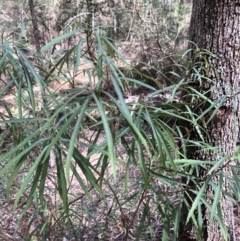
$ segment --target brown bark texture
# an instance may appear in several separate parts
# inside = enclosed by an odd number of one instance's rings
[[[208,77],[212,80],[203,82],[204,88],[209,90],[209,98],[213,101],[224,99],[217,107],[219,109],[214,117],[205,128],[206,130],[205,141],[214,147],[219,148],[219,152],[210,151],[196,150],[190,152],[188,157],[200,160],[206,160],[217,161],[225,155],[231,157],[236,147],[238,132],[239,103],[240,98],[238,93],[240,82],[240,0],[193,0],[193,5],[191,22],[190,27],[190,40],[197,45],[198,48],[208,50],[217,56],[217,58],[207,57],[210,64]],[[234,228],[233,205],[229,198],[222,194],[220,202],[224,223],[228,229],[229,235],[228,240],[234,240]],[[204,234],[202,240],[211,241],[219,241],[224,239],[219,226],[215,219],[212,224],[209,221],[209,211],[205,208],[204,215]],[[219,173],[223,171],[231,176],[230,164],[233,162],[228,157],[219,168],[213,180],[218,184]],[[214,197],[215,192],[210,184],[206,195]],[[224,190],[229,191],[229,187],[226,178],[223,178],[223,186]],[[203,175],[206,175],[207,171],[203,171]]]
[[[40,41],[40,32],[38,28],[38,26],[36,14],[35,12],[33,0],[29,0],[28,2],[31,15],[33,27],[33,33],[35,44],[36,49],[39,54],[41,48]]]

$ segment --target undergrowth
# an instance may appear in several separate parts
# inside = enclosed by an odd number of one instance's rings
[[[121,68],[131,69],[124,57],[112,43],[96,31],[90,32],[83,28],[65,34],[53,40],[42,48],[41,53],[37,55],[39,59],[29,60],[22,50],[6,42],[0,46],[1,52],[0,68],[1,76],[0,108],[1,126],[0,140],[1,146],[0,160],[1,200],[1,222],[0,239],[6,240],[177,240],[182,205],[185,201],[184,191],[194,188],[188,186],[191,180],[199,187],[196,199],[204,199],[204,181],[192,172],[195,167],[211,166],[218,169],[216,162],[193,160],[187,159],[188,147],[194,144],[206,149],[212,147],[203,142],[193,142],[186,133],[194,125],[199,131],[199,135],[204,135],[201,122],[188,106],[197,98],[209,103],[210,109],[202,115],[209,116],[217,106],[197,90],[191,87],[193,82],[201,82],[203,74],[199,69],[199,57],[212,54],[206,51],[192,50],[197,56],[187,64],[179,65],[182,70],[181,74],[174,72],[170,73],[179,81],[164,88],[158,80],[144,74],[141,81],[132,75],[126,76]],[[79,37],[79,41],[74,47],[58,58],[51,56],[51,49],[56,43],[73,36]],[[68,84],[68,90],[58,91],[51,87],[52,81],[57,81],[59,86]],[[193,218],[197,205],[194,199],[189,209],[189,218]],[[187,58],[187,52],[180,56],[183,60]],[[130,91],[134,87],[134,96]],[[183,95],[189,98],[182,99]]]

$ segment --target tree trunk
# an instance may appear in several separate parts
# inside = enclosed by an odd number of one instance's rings
[[[225,96],[226,98],[221,104],[213,119],[206,127],[206,132],[205,141],[214,147],[218,148],[218,152],[193,149],[189,154],[188,158],[199,160],[206,160],[217,161],[224,156],[232,156],[237,142],[238,131],[236,127],[238,122],[239,104],[239,94],[237,94],[237,90],[240,84],[240,8],[240,0],[193,0],[192,16],[190,26],[190,40],[197,45],[198,48],[208,50],[217,56],[217,58],[208,57],[208,60],[212,67],[208,71],[208,75],[211,80],[203,83],[204,88],[210,90],[209,97],[212,101],[217,101]],[[202,210],[204,222],[202,240],[211,241],[220,241],[224,240],[223,234],[221,233],[219,224],[215,219],[211,224],[209,221],[210,212],[205,208]],[[227,228],[229,235],[228,240],[234,240],[234,228],[233,205],[229,198],[222,194],[220,204],[224,223]],[[213,179],[217,184],[221,170],[231,176],[230,166],[231,162],[230,158],[225,160],[216,172]],[[186,240],[183,234],[188,232],[191,227],[181,227],[179,240]],[[215,193],[211,185],[208,185],[206,193],[208,195],[214,197]],[[227,179],[223,176],[223,186],[224,190],[229,191]],[[197,130],[193,130],[192,137],[198,139]],[[203,178],[206,178],[206,171],[202,171]],[[201,110],[203,111],[208,107],[206,106]],[[209,200],[210,207],[213,202]]]
[[[33,27],[33,31],[35,46],[38,53],[39,53],[41,48],[40,41],[40,32],[38,28],[38,26],[36,14],[35,12],[33,0],[29,0],[28,3],[29,3],[29,7],[31,15]]]

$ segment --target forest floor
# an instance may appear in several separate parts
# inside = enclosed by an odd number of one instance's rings
[[[42,240],[43,234],[49,240],[61,240],[65,241],[76,240],[84,240],[88,241],[97,240],[136,240],[138,233],[142,233],[138,240],[159,240],[162,233],[162,223],[161,216],[157,215],[154,211],[156,207],[153,201],[154,193],[144,191],[141,176],[141,172],[138,166],[132,166],[127,180],[126,177],[127,159],[120,142],[114,147],[120,161],[117,166],[118,180],[114,181],[111,172],[111,166],[106,166],[104,170],[106,177],[103,183],[103,191],[106,197],[103,197],[92,188],[85,178],[84,182],[91,198],[87,197],[72,172],[71,175],[71,182],[68,187],[71,215],[71,219],[61,215],[61,200],[58,193],[56,179],[57,181],[57,174],[55,165],[49,169],[45,186],[46,191],[45,196],[47,203],[44,211],[39,210],[36,204],[32,203],[22,218],[21,215],[27,201],[27,191],[22,197],[15,210],[13,209],[15,199],[25,174],[31,165],[29,162],[14,181],[8,202],[5,197],[6,183],[0,183],[0,240],[4,240],[9,241],[14,240],[18,241],[29,240]],[[8,107],[12,111],[17,108],[17,100],[16,89],[14,88],[7,92],[1,99]],[[50,88],[56,90],[61,95],[70,88],[69,83],[65,83],[60,80],[50,84]],[[86,130],[84,134],[89,139],[94,139],[96,132],[93,130]],[[8,115],[3,105],[0,105],[0,115],[2,119],[6,119]],[[99,160],[100,154],[95,154],[91,156],[90,161],[94,166]],[[149,210],[148,215],[148,222],[142,220],[147,201]],[[78,149],[84,156],[88,156],[88,148],[79,145]],[[151,181],[157,187],[163,185],[156,179]],[[37,95],[39,91],[39,87],[34,87],[34,91]],[[106,139],[102,132],[99,141]],[[78,169],[79,176],[83,177],[81,170]],[[130,136],[125,138],[131,140]],[[155,197],[159,199],[159,204],[161,197]],[[90,85],[85,81],[86,86]],[[133,96],[130,98],[135,98],[138,96]],[[166,186],[163,191],[167,191]]]
[[[40,211],[34,202],[30,207],[19,223],[19,219],[27,201],[27,192],[21,199],[15,211],[13,211],[13,206],[17,191],[19,190],[23,175],[20,175],[14,183],[9,202],[7,202],[4,196],[5,184],[1,188],[0,207],[1,219],[0,240],[11,241],[9,240],[23,241],[32,234],[32,239],[27,240],[42,240],[41,227],[45,224],[47,232],[44,235],[50,240],[62,240],[66,241],[75,240],[84,240],[89,241],[96,240],[136,240],[138,231],[142,218],[146,201],[148,200],[148,205],[152,211],[149,214],[149,222],[151,219],[151,230],[146,221],[142,226],[141,236],[139,240],[160,240],[162,232],[162,223],[161,216],[155,214],[154,211],[156,207],[152,201],[154,194],[145,192],[143,190],[140,171],[138,167],[131,168],[127,182],[128,189],[124,188],[126,169],[125,163],[119,163],[117,167],[118,179],[115,183],[111,174],[111,169],[108,165],[104,170],[107,174],[103,185],[104,198],[99,193],[92,189],[86,180],[84,180],[91,198],[91,200],[86,196],[78,181],[71,175],[71,183],[68,187],[69,203],[71,221],[66,217],[61,215],[61,202],[56,185],[57,174],[55,166],[49,169],[45,186],[46,190],[45,197],[47,201],[44,213]],[[99,156],[95,155],[90,157],[93,164],[98,161]],[[117,150],[124,160],[124,153],[121,153],[121,147],[118,145]],[[82,154],[85,156],[88,152],[82,148]],[[162,185],[155,180],[156,186]],[[89,136],[94,136],[94,133],[89,132]],[[82,177],[81,170],[78,170],[79,175]],[[126,231],[129,237],[126,239]]]
[[[21,199],[15,211],[13,209],[14,201],[21,184],[24,174],[28,167],[27,165],[14,183],[8,203],[5,197],[6,183],[0,183],[0,240],[7,241],[42,240],[43,234],[49,240],[60,240],[64,241],[81,240],[89,241],[96,240],[107,240],[111,241],[130,240],[136,240],[138,236],[139,230],[141,227],[141,236],[138,240],[149,240],[156,241],[160,240],[163,230],[163,221],[159,212],[155,212],[156,208],[156,199],[162,204],[161,192],[169,193],[169,201],[177,207],[178,201],[177,195],[173,195],[174,190],[170,190],[156,179],[152,179],[152,183],[159,191],[157,194],[152,192],[144,192],[141,177],[141,171],[138,166],[134,166],[130,169],[129,178],[126,179],[126,163],[127,158],[120,143],[115,145],[115,150],[118,155],[119,160],[123,160],[117,164],[118,181],[114,181],[111,173],[111,166],[106,166],[104,171],[107,175],[103,185],[103,189],[105,196],[104,198],[90,186],[86,179],[84,181],[89,193],[92,198],[87,197],[76,179],[71,172],[71,182],[68,187],[71,215],[71,219],[61,214],[61,201],[58,193],[56,179],[57,179],[56,166],[51,167],[47,176],[45,197],[47,201],[45,210],[39,210],[39,207],[33,203],[27,211],[25,215],[20,219],[23,210],[27,200],[27,192]],[[11,108],[16,108],[16,90],[14,88],[0,99]],[[59,80],[51,83],[50,88],[56,90],[58,94],[62,94],[70,88],[69,83]],[[235,230],[236,240],[240,240],[240,225],[239,210],[237,206],[234,208],[235,218]],[[93,165],[98,163],[100,154],[95,154],[91,156],[90,160]],[[96,134],[94,130],[87,130],[85,133],[89,139],[94,138]],[[79,150],[85,157],[88,155],[88,149],[82,146],[78,146]],[[6,110],[0,104],[0,116],[7,116]],[[149,207],[147,221],[142,221],[146,211],[146,207]],[[103,132],[99,141],[106,139]],[[89,86],[88,80],[86,76],[85,86]],[[139,93],[130,97],[135,98],[139,97]],[[39,88],[36,86],[35,93],[39,92]],[[78,169],[78,173],[81,175],[81,170]],[[127,183],[130,187],[126,190]],[[80,80],[84,80],[83,75]],[[5,86],[0,86],[1,90]],[[133,137],[128,136],[129,140]]]

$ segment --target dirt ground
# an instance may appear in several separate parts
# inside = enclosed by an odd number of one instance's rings
[[[136,240],[136,232],[139,227],[144,210],[144,202],[140,200],[143,197],[154,195],[151,193],[137,193],[141,189],[141,185],[139,177],[141,174],[138,167],[131,168],[130,179],[127,181],[132,184],[126,193],[123,183],[126,172],[126,164],[118,165],[119,180],[113,184],[110,165],[105,168],[109,178],[103,185],[103,189],[106,194],[106,198],[101,197],[96,191],[92,190],[89,191],[92,196],[91,202],[85,195],[76,178],[72,177],[69,187],[69,191],[71,198],[71,209],[78,210],[78,214],[73,214],[72,218],[74,226],[77,222],[82,232],[81,240],[91,241],[94,240],[107,240],[112,241],[117,240],[125,240],[126,229],[128,232],[128,240]],[[61,202],[56,187],[56,167],[53,165],[50,169],[46,184],[48,202],[47,213],[45,216],[40,211],[38,217],[33,217],[37,211],[36,206],[32,205],[23,218],[20,224],[17,223],[25,204],[27,196],[23,197],[16,210],[12,213],[13,204],[16,193],[20,186],[22,176],[14,182],[13,192],[9,203],[6,202],[4,191],[6,187],[2,182],[0,185],[0,240],[12,241],[22,241],[26,240],[24,234],[30,233],[43,222],[47,223],[51,232],[49,232],[49,240],[61,240],[68,241],[77,239],[66,238],[69,236],[68,230],[62,231],[62,222],[66,225],[67,221],[59,215],[56,216]],[[160,216],[151,211],[150,218],[155,234],[154,238],[151,237],[151,233],[146,224],[143,227],[143,234],[140,240],[160,240],[162,233],[163,221]],[[5,93],[0,98],[0,118],[7,118],[6,110],[2,103],[6,104],[10,108],[16,108],[16,89],[12,88]],[[71,88],[71,84],[67,81],[60,78],[51,82],[48,87],[60,95]],[[95,82],[93,77],[91,82],[85,71],[80,71],[79,75],[75,76],[77,86],[93,87]],[[240,230],[239,205],[234,206],[235,222],[235,230],[236,240],[240,240]],[[125,155],[121,149],[121,145],[117,145],[115,148],[121,160],[126,160]],[[91,162],[93,165],[98,162],[100,153],[91,156]],[[79,149],[84,156],[87,156],[88,149],[80,146]],[[154,180],[156,186],[167,191],[166,187]],[[179,199],[172,195],[171,200],[176,206]],[[40,90],[38,86],[34,86],[34,93],[39,94]],[[89,130],[87,135],[94,137],[94,131]],[[0,81],[0,92],[4,89],[5,85]],[[91,188],[86,179],[84,179],[86,185],[90,190]],[[129,97],[131,100],[140,96],[135,95]],[[36,238],[30,240],[41,240],[40,235]],[[154,203],[150,203],[150,207],[154,210]],[[107,138],[102,134],[100,141]],[[84,66],[85,70],[87,68],[91,69],[91,66]],[[81,170],[78,169],[78,173],[83,176]],[[28,231],[30,222],[32,227]],[[46,222],[46,218],[52,221]],[[132,195],[137,197],[131,199]],[[51,224],[56,222],[56,226]]]

